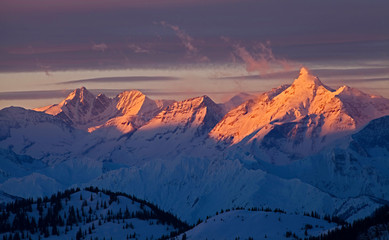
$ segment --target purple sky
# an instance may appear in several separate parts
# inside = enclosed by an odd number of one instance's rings
[[[389,97],[389,0],[320,1],[300,0],[223,0],[147,0],[109,1],[97,0],[91,1],[69,0],[1,0],[0,8],[0,107],[15,105],[31,107],[49,102],[47,94],[39,94],[43,91],[53,91],[53,97],[57,93],[84,85],[88,88],[105,90],[112,89],[142,89],[159,97],[181,99],[202,92],[209,94],[218,101],[222,101],[227,95],[237,91],[264,91],[283,83],[291,83],[301,65],[307,66],[326,83],[335,87],[344,84]],[[25,102],[27,97],[36,101]],[[217,95],[216,91],[227,93]]]

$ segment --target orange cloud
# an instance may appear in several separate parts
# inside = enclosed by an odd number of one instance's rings
[[[280,59],[275,57],[270,46],[269,42],[265,44],[259,43],[254,47],[254,51],[252,53],[248,52],[246,48],[241,46],[238,44],[233,44],[235,55],[241,58],[245,62],[246,66],[246,70],[249,72],[257,72],[261,75],[263,75],[273,71],[273,68],[280,67],[286,70],[290,70],[290,63],[285,59]]]
[[[232,45],[233,50],[232,54],[232,58],[235,63],[238,57],[246,64],[246,68],[247,72],[256,72],[261,75],[265,75],[269,73],[273,72],[274,69],[281,67],[283,70],[288,71],[291,69],[291,62],[285,59],[278,58],[274,55],[270,46],[270,42],[269,41],[265,43],[260,42],[256,44],[251,52],[250,52],[244,47],[237,43],[232,42],[229,38],[223,36],[221,39],[227,43]]]

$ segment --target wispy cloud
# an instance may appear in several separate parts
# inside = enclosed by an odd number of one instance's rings
[[[233,50],[231,54],[231,58],[235,64],[240,58],[246,65],[246,71],[250,73],[255,72],[261,75],[265,75],[277,71],[281,70],[286,71],[290,71],[295,63],[289,61],[284,58],[280,58],[275,56],[270,46],[270,40],[265,43],[259,42],[251,47],[250,51],[244,46],[234,41],[227,37],[222,36],[221,39],[226,43],[231,46]]]
[[[4,92],[0,92],[0,100],[26,100],[47,99],[51,99],[64,98],[70,94],[74,90],[37,90],[35,91],[24,91]],[[188,95],[187,91],[174,90],[158,89],[136,89],[149,96],[156,96],[173,98],[176,96],[184,96]],[[91,93],[95,95],[103,93],[109,96],[115,96],[124,91],[129,89],[88,89]],[[232,94],[236,91],[206,91],[208,92],[200,91],[191,91],[189,95],[195,96],[200,96],[205,94],[216,95]],[[55,104],[54,102],[51,104]]]
[[[353,83],[362,83],[379,82],[389,82],[389,77],[384,77],[382,78],[350,78],[337,80],[333,79],[327,81],[327,82],[344,83],[352,84]]]
[[[93,43],[92,48],[93,50],[98,51],[105,52],[105,51],[108,47],[105,43],[101,43],[99,44]]]
[[[327,77],[334,77],[353,76],[357,76],[359,79],[361,75],[366,76],[374,77],[381,76],[388,76],[389,74],[389,68],[387,67],[360,67],[358,68],[353,68],[335,69],[331,68],[325,69],[312,69],[312,72],[317,75]]]
[[[94,0],[92,5],[91,3],[77,0],[58,1],[46,0],[36,0],[33,2],[30,0],[19,0],[16,2],[12,0],[2,0],[1,4],[7,6],[0,9],[0,13],[4,14],[19,13],[24,13],[33,11],[46,13],[48,8],[56,12],[60,11],[63,12],[73,12],[78,11],[85,12],[118,9],[146,9],[146,10],[164,7],[168,6],[173,7],[190,7],[198,5],[202,5],[212,3],[224,4],[227,2],[232,2],[237,0],[184,0],[186,1],[178,0],[146,0],[148,1],[140,0],[130,0],[126,1],[120,0],[111,0],[108,2],[105,0]]]
[[[46,76],[51,76],[50,72],[51,68],[51,66],[50,65],[42,64],[37,58],[36,60],[36,65],[39,69],[43,70]]]
[[[164,27],[172,29],[175,33],[177,37],[178,37],[185,48],[187,53],[187,56],[195,59],[201,62],[208,62],[209,60],[208,56],[200,55],[199,52],[198,48],[194,46],[193,41],[194,43],[194,39],[178,26],[170,24],[164,21],[162,21],[158,23],[160,24]]]
[[[266,74],[273,71],[278,68],[280,68],[286,71],[291,69],[291,63],[286,60],[287,59],[279,58],[275,57],[270,46],[270,42],[264,43],[260,42],[254,46],[252,51],[249,52],[247,49],[239,44],[232,44],[234,54],[245,62],[247,72],[256,72],[261,75]]]
[[[40,90],[38,91],[25,91],[5,92],[0,92],[0,100],[23,100],[42,99],[51,99],[65,97],[73,90]]]
[[[314,68],[310,69],[313,74],[321,78],[325,81],[338,82],[353,82],[374,81],[387,81],[389,73],[389,68],[377,67],[368,67],[366,68],[357,68],[341,69],[325,68]],[[259,75],[247,75],[221,77],[213,78],[216,79],[221,79],[232,80],[236,79],[249,80],[254,80],[263,79],[267,80],[276,79],[284,79],[288,81],[299,75],[299,70],[295,70],[287,71],[281,70]],[[364,78],[360,78],[363,74]]]
[[[180,79],[176,77],[164,76],[125,76],[123,77],[109,77],[97,78],[83,79],[66,81],[60,82],[56,84],[67,84],[88,83],[108,83],[117,82],[115,83],[122,82],[142,82],[163,81],[176,81]]]
[[[213,78],[216,79],[235,80],[257,80],[261,79],[266,80],[277,79],[281,79],[290,80],[299,75],[299,70],[294,70],[292,71],[281,71],[269,73],[258,75],[246,75],[221,77]]]
[[[151,53],[150,50],[147,49],[135,44],[128,44],[128,47],[136,53],[145,53],[149,54]]]
[[[24,55],[39,55],[43,54],[64,53],[76,52],[88,50],[90,49],[90,44],[80,43],[78,44],[60,44],[52,45],[48,44],[44,45],[35,45],[33,46],[29,44],[28,46],[11,46],[8,48],[6,48],[6,50],[9,54]]]
[[[156,89],[158,90],[152,89],[141,89],[140,91],[144,93],[149,96],[167,96],[171,97],[178,96],[183,96],[187,98],[199,96],[208,95],[227,95],[236,94],[236,91],[189,91],[185,91],[175,90],[171,91],[162,89]]]

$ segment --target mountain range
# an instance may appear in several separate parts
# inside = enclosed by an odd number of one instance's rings
[[[223,104],[218,104],[206,95],[181,101],[153,100],[136,90],[122,92],[112,99],[102,94],[95,96],[83,87],[75,90],[60,103],[31,110],[15,107],[0,109],[0,181],[1,201],[5,203],[19,197],[25,198],[46,196],[71,187],[85,187],[92,186],[131,194],[151,202],[192,224],[222,209],[241,207],[266,207],[282,209],[289,214],[302,214],[314,211],[322,215],[336,216],[349,222],[369,215],[377,208],[389,202],[389,99],[364,93],[359,90],[345,86],[335,89],[328,87],[304,67],[292,84],[278,87],[260,95],[240,94]]]

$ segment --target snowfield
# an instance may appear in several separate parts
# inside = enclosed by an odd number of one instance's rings
[[[229,239],[250,239],[250,237],[253,239],[290,239],[296,236],[302,239],[312,236],[318,236],[338,226],[334,223],[330,223],[324,220],[314,218],[305,216],[281,213],[259,211],[233,210],[210,218],[201,223],[194,228],[185,233],[188,240],[199,240],[206,239],[210,240]]]
[[[159,212],[155,207],[138,199],[110,192],[106,192],[98,190],[76,190],[72,189],[69,194],[63,193],[55,195],[49,199],[45,199],[24,204],[23,207],[13,209],[12,205],[8,205],[6,217],[1,219],[2,223],[1,230],[8,224],[12,224],[14,231],[0,232],[0,237],[18,234],[20,236],[31,237],[31,239],[80,239],[76,235],[82,233],[82,238],[89,239],[156,239],[166,236],[170,236],[170,232],[181,231],[188,228],[185,224],[164,213]],[[19,220],[15,221],[17,214],[19,219],[27,218],[29,223],[23,223]]]

